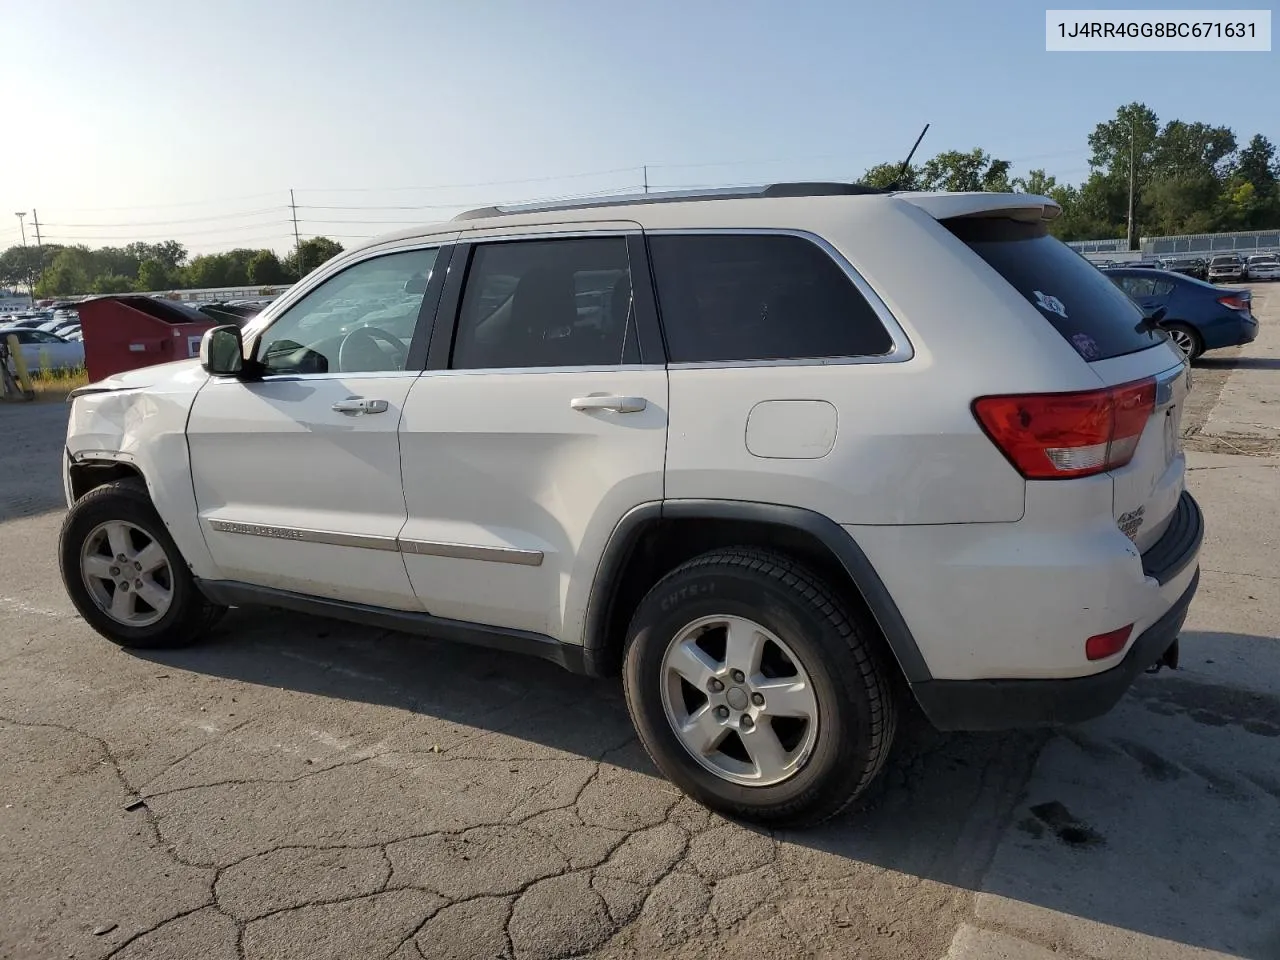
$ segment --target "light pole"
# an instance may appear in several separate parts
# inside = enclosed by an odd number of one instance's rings
[[[30,267],[29,263],[26,263],[26,257],[27,243],[25,233],[25,223],[24,219],[26,215],[25,211],[14,212],[19,220],[24,252],[24,261],[27,267],[27,282],[29,298],[31,305],[34,306],[34,296]]]

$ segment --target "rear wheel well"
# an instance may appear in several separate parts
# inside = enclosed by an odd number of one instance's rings
[[[70,469],[70,481],[73,500],[77,501],[91,491],[108,483],[130,479],[143,480],[142,474],[133,465],[117,461],[85,461],[71,464]]]
[[[874,626],[876,622],[858,586],[835,554],[816,535],[797,527],[761,521],[717,518],[654,518],[633,535],[624,560],[611,583],[597,585],[610,593],[608,604],[596,636],[588,638],[587,660],[589,672],[609,677],[619,673],[627,629],[635,609],[654,584],[675,567],[700,554],[728,547],[758,547],[782,553],[797,561],[826,582],[850,608],[851,612]],[[879,629],[872,631],[887,661],[896,664],[896,658]],[[902,680],[901,672],[895,669],[894,675]]]

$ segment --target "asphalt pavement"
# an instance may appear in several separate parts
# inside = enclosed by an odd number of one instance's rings
[[[657,776],[634,739],[617,685],[571,676],[546,663],[283,613],[233,610],[210,643],[190,650],[130,654],[98,638],[75,616],[59,582],[53,551],[63,508],[58,466],[65,405],[0,405],[0,881],[0,958],[395,958],[709,957],[992,958],[1280,958],[1280,503],[1280,285],[1254,287],[1263,332],[1254,344],[1204,359],[1184,424],[1194,490],[1208,519],[1200,589],[1183,635],[1181,669],[1143,678],[1112,714],[1058,731],[944,736],[911,722],[869,808],[812,832],[774,834],[729,823],[692,803]]]

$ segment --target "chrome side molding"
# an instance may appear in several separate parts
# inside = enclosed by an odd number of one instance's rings
[[[226,533],[366,549],[393,551],[409,554],[533,566],[540,566],[545,558],[542,551],[511,547],[505,547],[368,535],[216,519],[207,519],[212,530]]]

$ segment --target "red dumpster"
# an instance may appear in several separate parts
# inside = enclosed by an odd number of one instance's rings
[[[197,356],[203,333],[217,324],[210,317],[180,302],[142,296],[123,295],[98,297],[78,303],[88,378],[97,381],[121,372],[160,363]]]

